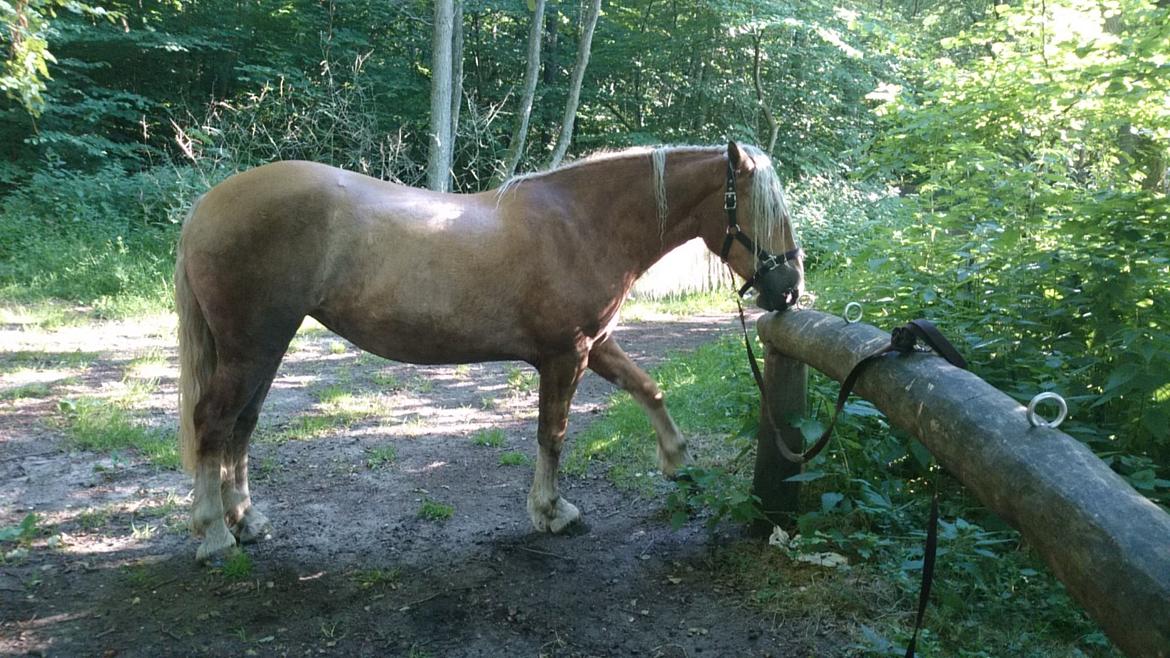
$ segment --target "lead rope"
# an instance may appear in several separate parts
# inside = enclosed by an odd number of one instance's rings
[[[838,419],[861,373],[879,358],[892,352],[905,353],[914,352],[919,338],[937,354],[958,368],[967,369],[967,362],[956,349],[931,322],[923,319],[914,320],[892,331],[890,344],[862,358],[851,370],[843,381],[830,423],[812,447],[801,453],[794,452],[786,444],[772,415],[763,378],[748,335],[744,310],[737,296],[736,301],[750,367],[761,395],[761,414],[770,426],[776,446],[784,457],[792,462],[800,464],[810,461],[818,455],[828,443]],[[939,496],[938,481],[935,477],[923,559],[922,572],[915,625],[904,658],[914,658],[917,641],[928,605],[937,553],[938,501]]]

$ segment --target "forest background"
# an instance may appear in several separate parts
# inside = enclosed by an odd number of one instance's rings
[[[169,308],[175,239],[190,200],[233,172],[276,159],[311,159],[410,184],[466,192],[488,189],[512,173],[536,170],[597,149],[650,144],[750,142],[771,152],[790,194],[819,308],[836,309],[853,300],[865,303],[875,324],[895,325],[914,317],[932,317],[957,341],[979,375],[1024,402],[1041,390],[1057,390],[1068,400],[1072,417],[1062,429],[1091,446],[1135,487],[1163,506],[1170,506],[1170,176],[1170,3],[1132,0],[1029,0],[996,5],[984,0],[861,0],[785,2],[766,0],[451,1],[447,19],[429,2],[410,0],[152,0],[79,3],[72,0],[0,0],[0,43],[5,59],[0,85],[0,299],[5,304],[65,303],[97,317],[124,317]],[[929,472],[929,459],[917,445],[858,404],[842,448],[854,458],[848,467],[822,466],[822,509],[804,521],[832,538],[830,515],[861,515],[871,531],[902,523],[896,500]],[[747,516],[734,496],[711,494],[702,501]],[[845,532],[835,545],[861,541]]]

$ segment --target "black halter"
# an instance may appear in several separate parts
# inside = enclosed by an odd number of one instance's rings
[[[725,201],[724,208],[727,214],[728,224],[726,235],[721,250],[721,259],[726,263],[733,242],[738,242],[756,256],[757,266],[755,271],[738,291],[739,296],[743,297],[750,288],[764,275],[790,260],[800,257],[803,253],[799,246],[778,256],[761,248],[741,230],[737,220],[737,201],[735,169],[729,158],[727,166]],[[795,303],[794,298],[788,304]]]

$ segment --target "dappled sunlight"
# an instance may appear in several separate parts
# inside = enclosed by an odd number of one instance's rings
[[[415,474],[422,473],[432,472],[442,468],[448,465],[448,461],[437,460],[415,468],[403,468],[404,472]]]

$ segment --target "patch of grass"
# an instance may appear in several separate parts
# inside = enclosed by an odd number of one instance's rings
[[[454,507],[426,498],[423,501],[418,511],[418,517],[431,521],[445,521],[451,518],[454,512]]]
[[[241,581],[247,579],[251,576],[254,566],[253,562],[246,552],[240,551],[235,551],[224,563],[221,569],[221,573],[224,578],[231,581]]]
[[[525,453],[510,451],[501,454],[499,458],[499,464],[506,466],[525,466],[530,464],[531,460]]]
[[[506,436],[503,430],[498,428],[492,428],[476,431],[472,438],[472,442],[478,446],[498,448],[503,446],[505,442]]]
[[[48,330],[66,326],[75,326],[88,323],[91,319],[86,309],[52,300],[44,300],[29,304],[13,305],[0,307],[0,325],[15,325],[25,328],[36,328]]]
[[[370,378],[373,383],[385,390],[394,391],[402,389],[404,385],[400,377],[391,372],[381,371],[372,374]]]
[[[538,382],[538,374],[533,370],[513,365],[509,365],[506,374],[506,380],[508,389],[514,394],[521,394],[530,392],[536,389]]]
[[[368,468],[373,469],[392,463],[397,460],[397,451],[395,445],[385,445],[372,449],[367,453],[366,464]]]
[[[401,579],[401,572],[400,568],[384,569],[373,568],[355,572],[352,576],[353,581],[362,589],[383,588],[398,589]]]
[[[6,389],[0,390],[0,401],[4,401],[26,399],[36,399],[48,397],[52,394],[53,386],[45,382],[35,382]]]
[[[133,450],[160,467],[177,470],[179,466],[179,456],[173,431],[165,431],[142,424],[130,412],[117,402],[96,398],[82,398],[75,400],[60,400],[58,407],[71,443],[79,448],[105,454],[126,450]]]
[[[454,367],[453,373],[455,377],[462,379],[467,377],[470,373],[472,368],[471,364],[460,364]]]
[[[36,370],[46,370],[68,368],[84,368],[99,357],[101,353],[86,351],[62,352],[50,352],[38,350],[0,352],[0,373],[6,373],[26,368]]]
[[[158,371],[168,366],[167,358],[161,350],[155,349],[131,360],[126,367],[126,375],[130,377],[157,381]]]
[[[621,307],[621,319],[634,321],[654,319],[665,317],[686,317],[699,314],[733,312],[736,308],[735,301],[729,288],[706,292],[699,292],[670,295],[659,299],[637,298],[628,301]]]
[[[348,347],[346,343],[338,340],[334,340],[329,343],[329,351],[331,354],[338,355],[346,353],[348,351]]]
[[[498,405],[498,401],[493,397],[488,396],[480,397],[479,404],[480,408],[486,411],[488,411],[496,409]]]
[[[109,509],[95,507],[88,508],[79,514],[76,518],[77,523],[85,530],[90,531],[97,530],[105,526],[110,521],[111,513]]]
[[[428,394],[433,392],[435,386],[434,381],[426,377],[420,375],[413,378],[409,386],[410,390],[415,393],[422,394]]]

